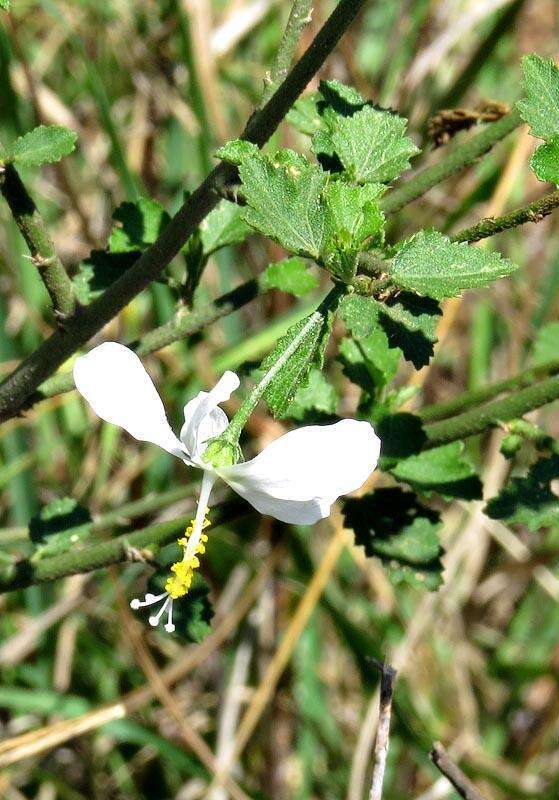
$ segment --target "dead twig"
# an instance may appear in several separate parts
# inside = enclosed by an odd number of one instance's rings
[[[453,786],[460,796],[467,800],[486,800],[469,779],[451,758],[443,745],[439,742],[435,742],[430,753],[430,758],[434,764]]]
[[[379,710],[379,720],[374,750],[374,765],[369,800],[381,800],[386,762],[388,752],[393,690],[397,672],[392,666],[385,662],[381,662],[375,659],[370,659],[380,671],[381,675]]]

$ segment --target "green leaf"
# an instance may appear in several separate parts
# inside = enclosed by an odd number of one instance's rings
[[[260,282],[263,289],[268,290],[275,288],[298,297],[303,296],[319,286],[319,280],[302,258],[293,257],[269,265],[260,278]]]
[[[426,435],[422,426],[421,419],[416,415],[406,412],[400,412],[392,414],[385,414],[377,421],[376,431],[382,443],[381,456],[381,465],[384,470],[391,469],[397,461],[418,454],[422,449],[426,441]]]
[[[343,298],[340,304],[339,315],[348,329],[354,337],[359,339],[369,336],[378,326],[378,305],[373,298],[355,294],[351,294]]]
[[[313,368],[309,371],[307,386],[298,387],[293,400],[289,405],[286,412],[287,417],[305,423],[321,421],[325,417],[329,417],[335,414],[339,400],[338,394],[319,369]]]
[[[259,153],[241,162],[239,172],[243,185],[247,206],[243,208],[242,215],[246,222],[266,236],[276,241],[290,252],[318,259],[321,251],[324,232],[324,217],[321,205],[321,195],[327,181],[327,176],[319,166],[310,164],[304,157],[288,150],[280,151],[271,160]]]
[[[400,292],[397,296],[389,298],[379,305],[379,322],[387,336],[390,347],[400,349],[405,359],[412,362],[417,370],[428,364],[434,352],[434,344],[438,341],[436,332],[439,319],[442,314],[439,304],[430,297],[423,297],[407,292]]]
[[[424,451],[400,461],[390,471],[398,480],[408,482],[414,489],[424,492],[435,491],[447,497],[456,497],[470,500],[482,498],[482,485],[474,467],[468,459],[464,457],[464,442],[458,441]]]
[[[77,139],[77,134],[65,126],[55,125],[41,125],[15,140],[8,152],[8,160],[18,165],[34,167],[50,163],[58,162],[62,157],[69,154],[74,150]]]
[[[405,134],[407,120],[387,111],[367,105],[352,116],[338,118],[332,137],[334,149],[349,177],[359,183],[374,182],[389,183],[410,167],[409,159],[419,151],[412,141]]]
[[[216,251],[224,247],[240,243],[244,241],[250,229],[242,218],[242,209],[236,204],[223,199],[205,218],[200,224],[200,235],[203,247],[204,256],[208,257]]]
[[[530,163],[530,167],[540,181],[559,184],[559,137],[556,137],[547,144],[542,145],[538,147],[533,155]]]
[[[83,261],[79,265],[73,280],[76,296],[79,302],[86,305],[99,296],[137,260],[138,251],[111,254],[107,251],[95,250]]]
[[[11,0],[0,0],[0,7],[4,10],[8,11],[10,10]]]
[[[335,80],[320,82],[320,95],[322,99],[318,100],[316,108],[321,120],[321,125],[313,137],[312,144],[313,151],[324,168],[336,172],[341,171],[342,165],[336,155],[332,139],[339,117],[350,117],[366,105],[365,99],[352,87],[348,87]]]
[[[442,584],[442,550],[439,540],[439,533],[442,526],[439,514],[420,504],[414,494],[396,487],[379,489],[361,498],[345,500],[343,509],[345,526],[354,529],[356,544],[364,547],[367,556],[376,556],[382,560],[392,581],[396,583],[404,582],[413,586],[434,590]]]
[[[259,148],[253,143],[239,139],[235,139],[228,142],[216,151],[215,156],[234,165],[238,166],[246,159],[250,158],[259,154]]]
[[[340,360],[343,365],[345,375],[370,395],[374,395],[376,389],[386,386],[397,372],[400,356],[399,352],[391,348],[386,334],[380,325],[378,315],[380,305],[373,298],[356,295],[350,295],[344,298],[340,306],[340,316],[355,340],[343,339],[340,345]]]
[[[522,65],[524,76],[523,87],[526,98],[517,102],[517,108],[523,120],[529,124],[533,136],[549,141],[559,134],[559,69],[551,58],[544,59],[534,53],[523,58]]]
[[[406,241],[397,252],[390,274],[393,281],[401,287],[438,300],[459,295],[465,289],[485,287],[494,281],[510,274],[518,267],[497,253],[493,253],[462,243],[451,242],[447,237],[436,231],[432,230],[419,232]]]
[[[135,202],[124,202],[113,212],[113,219],[116,224],[112,230],[109,241],[109,252],[116,253],[138,252],[145,249],[156,241],[161,232],[170,220],[170,216],[157,201],[143,197]]]
[[[502,520],[511,523],[524,525],[532,531],[559,524],[559,497],[551,490],[551,482],[559,478],[559,455],[553,453],[551,457],[539,459],[529,470],[525,478],[513,477],[496,497],[490,500],[483,511],[491,518]]]
[[[387,385],[393,378],[398,368],[399,360],[399,354],[396,350],[390,349],[385,335],[381,329],[377,328],[368,336],[357,339],[347,337],[341,340],[339,347],[339,360],[343,367],[344,374],[354,383],[362,388],[369,396],[374,397],[377,391]]]
[[[379,199],[385,190],[381,184],[369,184],[365,186],[356,186],[337,180],[328,184],[324,192],[325,218],[324,237],[321,247],[321,256],[324,263],[336,277],[349,281],[355,275],[358,252],[382,244],[385,219],[379,205]]]
[[[531,362],[536,365],[541,365],[559,360],[559,322],[550,322],[541,327],[536,336]]]
[[[80,505],[74,498],[67,497],[55,500],[42,508],[38,515],[32,517],[29,523],[29,533],[31,541],[36,545],[33,560],[38,560],[44,557],[60,554],[71,549],[87,535],[89,531],[88,527],[79,528],[91,522],[91,517],[89,511]]]
[[[175,626],[175,631],[172,635],[182,641],[199,643],[211,632],[211,622],[213,615],[213,607],[209,598],[210,588],[207,581],[196,571],[188,594],[173,603],[173,622]],[[168,574],[164,572],[158,572],[149,579],[148,586],[148,591],[157,595],[164,592]]]
[[[351,295],[343,299],[340,309],[340,315],[348,328],[356,338],[367,337],[375,328],[382,328],[390,348],[398,348],[407,360],[412,361],[417,369],[427,364],[434,351],[434,344],[437,340],[436,331],[438,320],[442,312],[437,302],[430,298],[422,297],[406,292],[400,292],[397,296],[389,298],[383,302],[379,302],[375,298]]]
[[[321,97],[320,92],[313,92],[299,98],[288,113],[285,119],[296,128],[299,132],[312,137],[324,124],[318,110],[318,103]]]
[[[333,289],[317,310],[291,327],[268,356],[264,359],[260,367],[264,380],[266,373],[277,369],[278,361],[282,362],[263,395],[275,417],[284,417],[298,389],[306,384],[311,367],[322,368],[324,353],[331,331],[334,314],[337,308],[342,290]]]

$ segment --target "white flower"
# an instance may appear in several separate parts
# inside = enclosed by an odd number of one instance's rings
[[[228,426],[228,418],[220,406],[239,385],[239,377],[231,371],[225,372],[211,392],[201,392],[186,404],[180,438],[174,434],[168,422],[162,402],[151,379],[134,352],[116,342],[106,342],[76,360],[73,373],[76,387],[99,417],[124,429],[137,439],[155,444],[181,459],[188,465],[204,469],[204,474],[196,517],[183,539],[179,540],[184,549],[184,559],[171,567],[174,574],[167,583],[165,593],[160,595],[147,594],[144,601],[134,600],[131,604],[134,609],[164,601],[157,615],[150,617],[150,624],[157,625],[166,608],[168,612],[167,630],[174,630],[172,619],[172,601],[188,592],[193,569],[198,565],[197,554],[204,550],[206,513],[212,487],[218,476],[260,512],[288,523],[311,524],[329,515],[331,506],[339,496],[358,489],[377,466],[381,443],[369,422],[346,419],[330,425],[302,427],[282,435],[250,461],[217,468],[202,459],[208,441],[222,434]]]

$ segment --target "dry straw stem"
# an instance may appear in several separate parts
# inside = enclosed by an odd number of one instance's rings
[[[452,760],[446,750],[440,742],[435,742],[430,754],[430,758],[439,770],[449,781],[461,797],[465,800],[486,800],[469,779]]]
[[[379,709],[379,721],[375,743],[373,772],[369,800],[381,800],[383,788],[385,768],[389,745],[389,739],[393,692],[397,671],[387,663],[374,660],[375,665],[380,671],[381,675]]]
[[[54,723],[12,738],[0,743],[0,768],[17,763],[24,759],[41,754],[83,734],[91,732],[112,721],[121,719],[137,711],[154,698],[153,687],[149,684],[125,695],[115,702],[108,703],[100,708],[72,719]],[[210,657],[236,629],[240,622],[249,611],[269,576],[273,561],[269,559],[247,586],[239,586],[236,597],[229,599],[228,605],[230,609],[216,625],[214,629],[201,644],[188,647],[178,660],[161,671],[160,676],[165,686],[170,686],[181,680]]]
[[[140,626],[132,614],[123,594],[119,590],[118,595],[119,614],[123,623],[123,630],[127,631],[137,662],[148,681],[154,696],[158,698],[162,705],[178,726],[180,736],[188,748],[194,753],[209,772],[215,775],[218,768],[217,762],[209,746],[184,717],[177,703],[170,690],[162,678],[159,670],[142,638]],[[226,783],[226,787],[234,800],[250,800],[245,793],[232,778],[228,777]],[[112,574],[113,582],[118,586],[117,577],[113,569]]]
[[[303,596],[291,620],[284,633],[279,646],[269,664],[258,687],[252,696],[250,703],[239,725],[228,761],[221,768],[208,790],[209,795],[219,786],[223,785],[236,762],[242,753],[258,723],[262,714],[274,692],[278,682],[291,657],[292,653],[310,618],[348,540],[348,534],[340,520],[320,563],[307,587]]]

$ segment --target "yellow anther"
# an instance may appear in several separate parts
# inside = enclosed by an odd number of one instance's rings
[[[170,595],[172,599],[177,599],[186,595],[190,589],[193,577],[193,571],[200,566],[200,562],[196,554],[187,560],[184,559],[172,565],[170,569],[171,573],[165,584],[165,591]],[[183,536],[176,541],[185,550],[194,529],[194,520],[187,526]],[[206,550],[205,544],[208,540],[207,534],[201,534],[200,539],[195,551],[198,554],[203,554]],[[207,528],[211,523],[207,515],[202,525],[202,529]],[[206,509],[206,516],[210,510]]]

